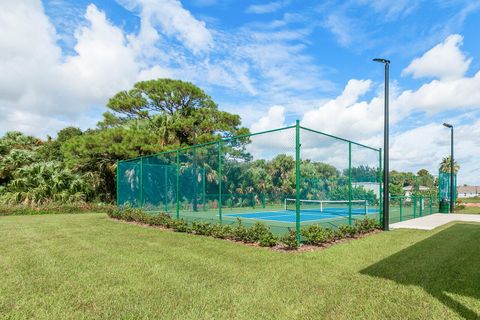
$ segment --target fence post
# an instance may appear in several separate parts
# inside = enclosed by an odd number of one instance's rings
[[[379,148],[379,179],[378,177],[379,185],[379,221],[382,225],[383,223],[383,186],[382,188],[383,183],[382,164],[382,148]]]
[[[350,226],[352,223],[352,145],[350,141],[348,142],[349,150],[349,165],[348,169],[349,175],[348,182],[349,180],[348,189],[348,200],[349,206],[348,211],[349,215],[348,222]]]
[[[164,206],[165,212],[168,212],[168,167],[166,164],[164,167]]]
[[[296,240],[298,245],[300,245],[301,238],[300,231],[300,175],[300,160],[301,162],[300,153],[300,127],[299,120],[296,120],[296,141],[295,150],[296,158],[295,156],[296,162],[296,166],[295,170],[296,174]]]
[[[119,163],[120,163],[117,159],[116,162],[116,202],[117,208],[119,205]]]
[[[205,182],[206,176],[205,171],[205,167],[203,167],[202,170],[202,197],[203,207],[203,211],[206,211],[206,180]]]
[[[219,165],[218,170],[219,190],[219,198],[218,202],[219,210],[219,219],[220,225],[222,222],[222,218],[223,220],[222,213],[222,179],[223,181],[222,172],[222,140],[219,140],[218,145],[218,159]]]
[[[179,193],[180,181],[179,176],[180,178],[180,171],[179,173],[180,167],[180,161],[179,156],[179,152],[177,149],[176,154],[176,218],[179,219],[180,204]]]
[[[423,201],[423,197],[424,196],[420,195],[419,200],[420,209],[419,210],[419,216],[422,217],[423,215],[423,208],[424,204]]]
[[[430,210],[430,214],[433,214],[433,202],[432,195],[430,195],[429,198],[429,204]]]
[[[400,218],[400,223],[402,220],[402,199],[404,198],[400,197],[399,198],[399,202]]]
[[[417,197],[415,194],[413,197],[414,217],[415,218],[416,218],[417,204]]]
[[[143,208],[143,158],[144,157],[140,158],[140,208]]]

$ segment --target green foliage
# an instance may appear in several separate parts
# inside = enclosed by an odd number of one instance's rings
[[[439,167],[440,172],[445,173],[450,173],[451,171],[451,156],[448,156],[443,158],[440,164],[440,169]],[[460,168],[460,166],[457,161],[454,160],[454,173],[457,174]]]
[[[158,213],[160,214],[152,215],[150,218],[149,224],[153,226],[165,226],[172,225],[173,221],[173,219],[168,215],[164,213]]]
[[[269,231],[269,232],[262,234],[258,242],[259,242],[259,245],[263,247],[273,247],[277,245],[278,243],[278,237],[273,234],[273,233]]]
[[[337,234],[340,238],[353,238],[359,231],[356,226],[345,225],[341,225],[338,227]]]
[[[252,227],[248,228],[244,238],[242,240],[245,242],[249,243],[258,242],[263,235],[269,233],[270,231],[268,227],[265,224],[257,222]]]
[[[178,219],[180,220],[175,220],[175,222],[172,227],[177,232],[189,232],[190,230],[190,228],[187,222],[183,219]]]
[[[92,191],[88,182],[84,177],[69,170],[64,168],[61,162],[54,161],[48,162],[33,163],[14,170],[12,179],[0,196],[0,203],[9,204],[22,203],[35,205],[52,202],[67,203],[75,203],[88,201]]]
[[[298,249],[300,245],[297,241],[296,237],[296,233],[295,230],[289,230],[289,232],[283,236],[280,240],[286,247],[287,248],[293,250]]]
[[[211,224],[208,222],[201,222],[193,221],[192,224],[191,228],[193,233],[200,235],[210,235],[210,230]]]
[[[375,219],[365,218],[366,219],[356,220],[354,226],[356,228],[357,232],[361,234],[364,233],[368,233],[380,228],[379,224]]]
[[[312,245],[320,245],[332,241],[334,238],[334,234],[331,229],[321,227],[320,225],[308,225],[308,226],[301,228],[301,232],[302,240],[305,244]]]
[[[362,187],[352,187],[352,200],[367,200],[370,205],[378,203],[378,200],[375,194],[372,190],[367,190]],[[341,186],[334,189],[330,194],[330,200],[349,200],[349,190],[348,186]]]
[[[102,204],[86,203],[74,203],[70,204],[52,203],[43,204],[34,206],[23,204],[18,204],[0,205],[0,216],[33,215],[56,214],[72,214],[94,212],[108,212],[116,208],[109,205]]]
[[[243,241],[247,236],[247,228],[243,225],[241,220],[237,218],[237,223],[233,228],[233,236],[234,240],[241,241]]]
[[[232,239],[233,237],[233,230],[231,226],[229,225],[224,225],[220,224],[216,223],[218,224],[214,224],[209,228],[208,235],[214,237],[214,238],[227,239]]]

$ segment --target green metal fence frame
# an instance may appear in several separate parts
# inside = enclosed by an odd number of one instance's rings
[[[176,218],[180,220],[180,196],[179,192],[180,180],[180,152],[207,146],[217,146],[218,166],[218,173],[219,177],[218,182],[218,207],[219,223],[223,223],[222,202],[223,173],[222,172],[222,147],[224,143],[235,139],[252,137],[269,133],[292,129],[295,129],[295,187],[296,191],[295,224],[296,239],[299,244],[301,240],[300,230],[301,228],[300,198],[301,156],[301,130],[304,130],[344,142],[348,144],[348,170],[349,174],[348,185],[348,218],[349,224],[352,224],[352,201],[353,197],[352,178],[352,145],[354,145],[369,149],[378,153],[379,175],[378,179],[379,185],[379,220],[382,219],[382,169],[382,149],[375,148],[353,141],[312,129],[301,126],[299,120],[296,120],[295,125],[254,133],[240,135],[221,139],[214,141],[160,152],[124,160],[116,160],[116,174],[119,175],[119,165],[124,162],[129,162],[140,161],[140,172],[139,176],[140,186],[139,190],[140,194],[140,207],[144,206],[143,195],[143,173],[144,159],[147,158],[175,153],[175,175],[176,173],[175,214]],[[262,203],[262,207],[265,208],[265,193],[261,195]],[[205,208],[206,196],[204,190],[202,198],[204,210]],[[119,195],[119,179],[117,179],[117,202]],[[254,207],[255,203],[254,194],[252,194],[252,202]],[[165,207],[167,211],[167,198],[165,195]],[[205,177],[205,168],[203,168],[203,176]],[[205,178],[203,178],[203,184],[205,184]],[[205,185],[202,189],[205,190]]]

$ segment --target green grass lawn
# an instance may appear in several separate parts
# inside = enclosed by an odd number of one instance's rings
[[[480,197],[472,197],[470,198],[458,198],[464,203],[480,203]]]
[[[477,318],[480,314],[480,225],[460,223],[449,225],[435,231],[399,230],[374,235],[315,252],[293,253],[278,252],[205,237],[169,232],[110,220],[103,214],[14,216],[0,218],[0,231],[2,242],[0,249],[0,318],[19,319],[33,318],[40,319],[255,319],[434,319]]]
[[[480,207],[466,207],[462,209],[458,209],[457,207],[456,213],[465,214],[480,214]]]

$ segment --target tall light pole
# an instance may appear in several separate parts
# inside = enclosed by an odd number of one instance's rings
[[[383,230],[388,231],[389,229],[389,67],[390,61],[385,59],[376,58],[372,61],[383,63],[385,68],[385,81],[384,86],[385,90],[384,95],[384,156],[383,189]]]
[[[454,184],[454,134],[453,125],[447,123],[443,123],[443,125],[451,130],[451,153],[450,158],[451,156],[450,171],[450,213],[454,213],[455,211],[455,201],[454,197],[456,192]]]

